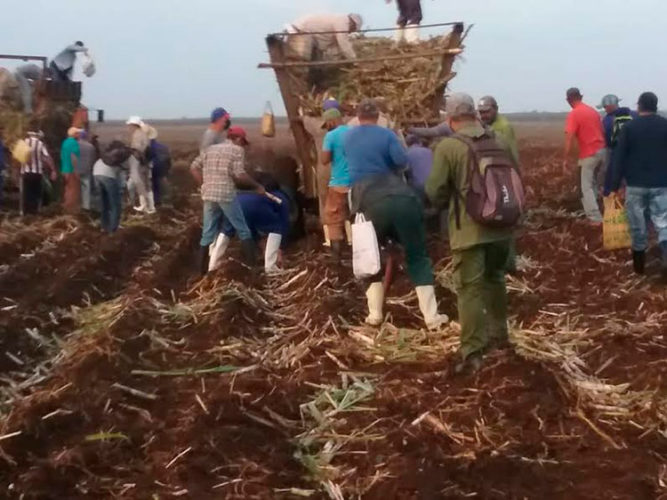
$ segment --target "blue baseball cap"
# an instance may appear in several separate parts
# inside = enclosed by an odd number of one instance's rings
[[[225,116],[229,116],[229,114],[225,109],[221,107],[216,107],[211,113],[211,117],[210,118],[212,124]]]
[[[323,111],[327,111],[331,109],[335,109],[340,110],[340,105],[338,101],[336,99],[332,98],[327,98],[323,103]]]

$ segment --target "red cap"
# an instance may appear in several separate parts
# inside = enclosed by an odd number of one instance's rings
[[[227,131],[227,135],[228,139],[238,138],[242,139],[245,145],[248,145],[249,143],[245,129],[239,126],[231,126]]]

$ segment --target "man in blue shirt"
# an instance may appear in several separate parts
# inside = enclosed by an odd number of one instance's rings
[[[598,109],[604,109],[606,113],[602,120],[603,124],[606,145],[608,150],[607,165],[605,169],[603,193],[605,197],[610,195],[612,182],[610,164],[612,164],[614,151],[617,144],[620,131],[627,123],[633,119],[637,118],[638,114],[627,107],[619,107],[620,100],[616,95],[610,94],[604,96]]]
[[[433,151],[426,145],[427,141],[414,135],[408,135],[406,138],[406,143],[408,147],[407,154],[409,171],[408,176],[411,185],[424,197],[424,187],[433,166]]]
[[[393,132],[377,125],[379,110],[375,101],[368,99],[361,102],[357,111],[360,125],[347,132],[344,143],[352,184],[353,212],[363,212],[367,220],[371,220],[381,244],[387,238],[399,243],[404,247],[408,274],[416,288],[420,309],[428,328],[436,328],[448,321],[447,316],[438,314],[434,288],[434,278],[430,259],[427,253],[422,207],[416,192],[403,181],[402,174],[407,162],[407,153]],[[366,322],[376,327],[383,322],[384,289],[380,273],[373,280],[366,293],[369,312]]]
[[[348,195],[351,183],[347,160],[344,148],[344,139],[349,129],[348,125],[343,125],[341,112],[337,109],[331,108],[324,112],[323,117],[324,123],[322,127],[328,131],[323,140],[321,161],[323,165],[331,167],[331,171],[323,217],[325,235],[331,243],[332,255],[337,262],[340,258],[341,247],[345,237],[345,222],[349,220]]]

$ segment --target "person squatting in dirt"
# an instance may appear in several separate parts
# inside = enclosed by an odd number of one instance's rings
[[[64,180],[63,207],[66,212],[71,214],[79,212],[81,196],[81,189],[79,172],[80,156],[80,148],[78,140],[82,130],[74,127],[70,127],[67,133],[67,137],[63,142],[61,146],[60,163],[61,173]]]
[[[344,146],[344,139],[349,127],[344,125],[341,112],[334,107],[324,111],[322,118],[324,122],[322,126],[327,132],[323,140],[321,161],[324,166],[330,167],[330,174],[326,196],[325,209],[323,218],[325,235],[330,242],[332,256],[335,261],[339,263],[343,242],[347,239],[346,234],[349,218],[348,194],[350,190],[350,177],[347,159]]]
[[[144,212],[150,214],[155,213],[154,196],[150,176],[150,163],[147,157],[147,151],[150,145],[150,140],[156,136],[155,129],[146,125],[139,116],[131,116],[126,123],[129,129],[130,137],[130,147],[132,150],[132,155],[129,160],[130,168],[128,189],[135,191],[139,198],[139,205],[133,208],[139,212]]]
[[[651,221],[656,231],[661,254],[661,272],[663,280],[667,280],[667,119],[657,114],[658,110],[658,98],[654,93],[646,92],[638,98],[638,117],[625,125],[620,132],[612,166],[611,179],[611,188],[614,196],[620,196],[619,192],[623,181],[627,184],[625,189],[626,209],[631,232],[633,264],[636,273],[643,274],[645,270],[646,251],[648,247],[647,217]]]
[[[566,137],[564,152],[563,169],[564,173],[568,174],[571,153],[575,139],[579,146],[579,160],[578,164],[581,170],[581,181],[582,203],[586,216],[593,225],[599,225],[603,222],[597,197],[598,187],[597,177],[600,169],[605,168],[607,152],[601,118],[597,111],[583,102],[583,97],[579,89],[574,87],[567,90],[566,99],[572,109],[567,118],[565,126],[565,133]]]
[[[410,278],[415,286],[421,312],[428,328],[436,328],[449,321],[448,316],[439,314],[435,294],[433,270],[426,246],[426,235],[421,204],[417,193],[404,182],[403,171],[407,162],[406,152],[395,133],[377,125],[380,110],[374,100],[366,99],[358,106],[357,114],[361,125],[348,131],[344,140],[344,147],[348,162],[352,188],[352,213],[361,213],[372,222],[380,243],[390,239],[400,244],[405,250],[407,269]],[[376,327],[384,321],[383,308],[385,291],[380,272],[372,281],[366,293],[369,313],[365,322]]]
[[[467,94],[457,93],[448,97],[446,105],[448,125],[456,135],[442,140],[435,149],[433,169],[426,183],[426,195],[435,206],[449,209],[449,240],[453,258],[454,276],[461,333],[460,361],[455,368],[455,373],[476,372],[481,366],[484,352],[493,347],[506,345],[508,341],[507,309],[508,305],[505,275],[513,230],[509,228],[495,228],[476,222],[467,209],[467,197],[470,190],[470,168],[478,168],[476,159],[470,164],[476,147],[489,149],[489,157],[504,164],[512,163],[509,147],[500,136],[489,134],[478,120],[473,99]]]
[[[199,267],[202,275],[207,273],[209,266],[209,257],[217,258],[216,252],[221,252],[221,246],[210,247],[217,241],[225,220],[229,221],[241,241],[244,260],[247,265],[254,267],[256,260],[256,245],[243,213],[241,206],[237,198],[238,187],[252,189],[263,195],[265,191],[264,187],[255,181],[245,170],[245,148],[249,145],[245,130],[240,127],[229,127],[226,141],[209,147],[196,158],[191,165],[191,173],[201,187],[201,195],[203,202],[203,226],[200,247]]]
[[[282,251],[288,243],[290,235],[290,198],[280,187],[272,175],[265,172],[257,172],[252,176],[265,188],[265,195],[257,192],[240,191],[236,198],[241,207],[245,219],[253,239],[257,243],[262,237],[266,236],[264,259],[264,269],[267,274],[275,274],[281,271],[279,266],[283,256]],[[209,263],[209,272],[218,268],[232,238],[237,233],[229,219],[224,219],[221,232],[212,247]]]
[[[32,214],[38,213],[41,208],[42,204],[44,189],[44,176],[48,174],[52,182],[57,179],[57,173],[55,164],[43,141],[43,135],[36,122],[30,124],[25,141],[29,149],[29,153],[25,162],[21,162],[20,167],[20,181],[19,185],[20,193],[20,209],[21,215]]]
[[[397,29],[395,35],[396,44],[404,42],[413,43],[419,42],[420,36],[418,25],[419,26],[423,17],[422,15],[421,0],[396,0],[397,5],[399,12],[399,16],[397,20]],[[386,0],[386,4],[391,4],[393,0]]]

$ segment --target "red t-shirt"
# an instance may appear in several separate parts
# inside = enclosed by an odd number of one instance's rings
[[[567,117],[565,129],[567,133],[574,135],[577,139],[579,146],[579,158],[583,159],[594,155],[606,146],[601,117],[596,110],[580,101],[574,107]]]

